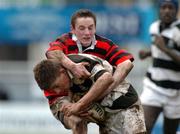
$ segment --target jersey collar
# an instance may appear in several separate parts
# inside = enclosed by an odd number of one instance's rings
[[[81,53],[85,51],[90,49],[94,49],[97,42],[95,36],[93,38],[91,45],[84,50],[82,49],[82,45],[78,39],[77,38],[75,34],[72,35],[72,41],[73,39],[76,43],[78,47],[79,53]]]

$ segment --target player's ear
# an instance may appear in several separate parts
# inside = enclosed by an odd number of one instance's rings
[[[66,72],[65,68],[61,67],[59,70],[60,73],[62,73]]]
[[[70,27],[71,32],[74,34],[74,29],[72,25]]]

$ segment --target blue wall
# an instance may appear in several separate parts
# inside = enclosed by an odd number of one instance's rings
[[[70,17],[74,11],[80,8],[89,8],[97,14],[98,21],[97,28],[97,33],[112,39],[113,41],[122,43],[136,40],[141,41],[145,43],[149,43],[148,30],[149,25],[153,21],[155,17],[154,13],[155,9],[151,7],[144,9],[142,9],[137,6],[127,8],[119,7],[109,7],[101,5],[94,6],[76,5],[68,5],[70,6],[60,7],[44,6],[38,7],[16,7],[0,8],[0,19],[1,17],[0,26],[0,44],[11,44],[15,45],[22,44],[28,44],[33,42],[46,41],[54,40],[56,37],[65,32],[68,32],[70,28]]]

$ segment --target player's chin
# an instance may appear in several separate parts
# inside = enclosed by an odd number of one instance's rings
[[[173,18],[172,16],[164,16],[163,18],[163,22],[167,24],[168,24],[172,23],[174,19]]]
[[[92,41],[90,40],[83,40],[82,43],[84,47],[86,47],[90,46]]]

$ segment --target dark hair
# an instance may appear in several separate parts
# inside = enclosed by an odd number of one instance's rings
[[[59,74],[59,71],[62,66],[61,66],[60,62],[50,59],[46,59],[48,60],[43,60],[36,65],[33,70],[34,74],[34,77],[38,85],[42,90],[46,90],[49,89],[52,84],[56,79]]]
[[[94,13],[87,9],[81,9],[79,10],[78,10],[72,15],[71,20],[71,24],[74,29],[75,27],[75,25],[77,18],[88,17],[94,18],[93,19],[96,27],[96,15]]]

